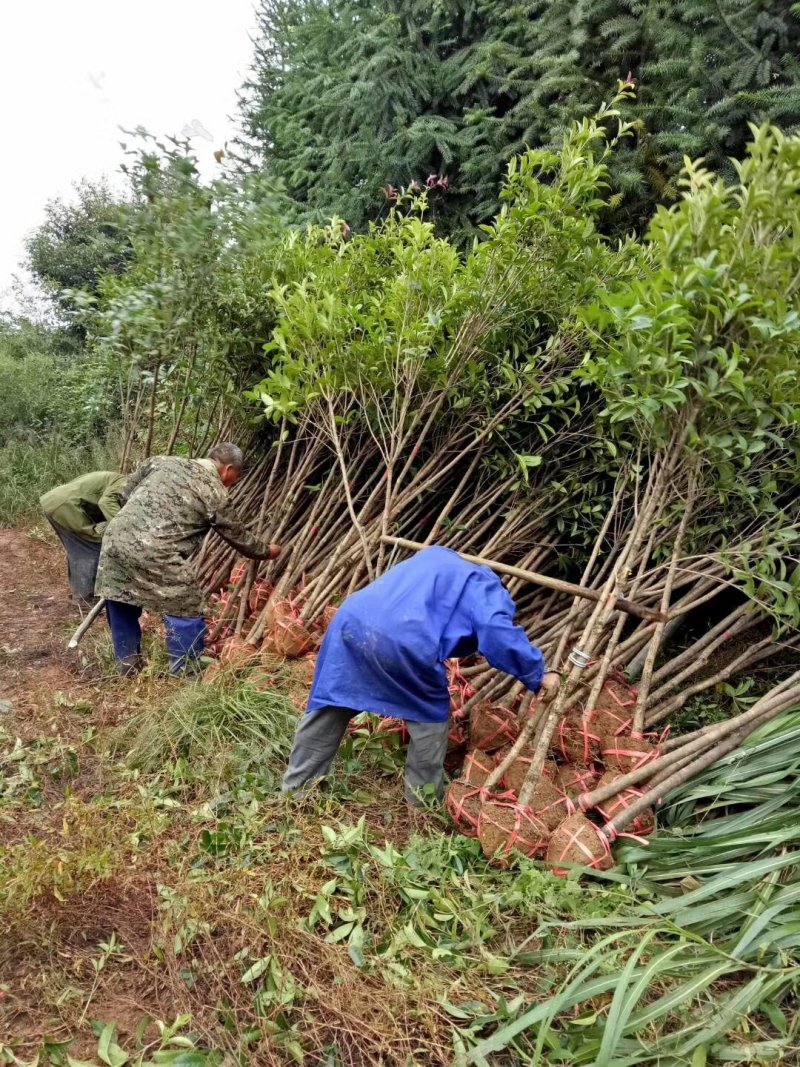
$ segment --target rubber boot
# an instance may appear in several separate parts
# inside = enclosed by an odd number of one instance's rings
[[[118,675],[123,678],[131,678],[135,677],[141,672],[143,665],[143,658],[140,652],[132,655],[124,657],[115,661],[116,670]]]

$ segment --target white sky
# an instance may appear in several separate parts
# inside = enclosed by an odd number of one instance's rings
[[[196,121],[212,136],[192,138],[205,173],[214,173],[213,151],[233,136],[236,95],[252,58],[251,38],[255,28],[254,0],[0,0],[0,308],[10,305],[9,288],[22,256],[24,235],[42,222],[44,202],[56,196],[69,197],[74,180],[114,177],[122,157],[119,144],[124,138],[118,127],[130,129],[140,124],[155,134],[178,134]]]

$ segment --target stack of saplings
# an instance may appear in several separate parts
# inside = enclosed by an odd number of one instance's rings
[[[275,437],[238,489],[238,503],[259,533],[286,546],[276,562],[238,566],[235,552],[210,539],[200,569],[207,588],[222,592],[211,636],[223,656],[298,655],[314,647],[337,603],[409,553],[434,542],[496,562],[517,604],[519,621],[565,679],[556,702],[541,709],[526,698],[522,686],[479,660],[461,667],[457,705],[474,738],[458,811],[479,805],[487,850],[551,851],[554,864],[578,858],[604,865],[615,833],[647,830],[652,803],[800,695],[792,662],[800,643],[800,575],[794,557],[800,534],[797,482],[800,400],[796,355],[800,341],[800,140],[763,128],[731,185],[689,164],[680,203],[657,214],[644,238],[611,244],[599,232],[607,161],[627,131],[612,108],[572,129],[559,152],[530,152],[511,163],[501,214],[466,256],[437,236],[417,204],[396,207],[382,224],[346,240],[337,227],[292,237],[281,257],[300,256],[308,272],[303,281],[270,292],[277,310],[270,369],[251,395],[274,426]],[[688,699],[754,670],[780,652],[779,680],[747,713],[679,745],[659,737]],[[554,752],[581,777],[554,797],[549,769]],[[612,720],[620,677],[636,684],[624,692],[624,725]],[[482,751],[512,746],[499,766],[488,766]],[[638,616],[616,610],[621,598],[639,605]],[[604,770],[603,782],[583,781],[589,767]],[[564,577],[584,588],[579,598],[564,588]],[[455,722],[453,750],[464,745]]]

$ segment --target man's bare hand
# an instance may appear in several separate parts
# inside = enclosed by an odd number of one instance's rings
[[[538,694],[538,699],[543,703],[548,703],[552,701],[559,691],[561,678],[557,672],[548,672],[544,674]]]
[[[281,550],[281,545],[274,543],[270,543],[270,559],[275,560],[280,556]]]

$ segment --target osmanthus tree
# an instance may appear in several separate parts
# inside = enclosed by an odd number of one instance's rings
[[[599,300],[581,312],[598,343],[580,371],[602,391],[606,405],[601,420],[623,449],[637,457],[637,495],[631,491],[626,502],[632,514],[648,515],[649,528],[632,518],[636,546],[625,566],[644,587],[657,576],[662,589],[661,608],[666,614],[687,576],[698,585],[700,599],[709,597],[706,582],[738,580],[745,594],[793,630],[786,640],[795,644],[800,623],[800,570],[791,556],[800,526],[797,429],[800,422],[800,380],[797,373],[800,338],[800,141],[768,126],[756,129],[745,160],[734,164],[738,180],[728,183],[700,165],[687,162],[681,179],[682,201],[670,210],[659,209],[647,232],[638,276],[602,292]],[[662,622],[651,637],[639,691],[638,726],[643,724],[656,660],[665,626]],[[752,602],[735,608],[736,624],[743,632],[753,626]],[[652,721],[665,716],[672,703],[662,691],[662,706],[648,709]],[[769,638],[754,645],[754,659],[771,651]],[[689,598],[683,610],[691,610],[699,598]]]
[[[388,556],[381,537],[391,531],[494,549],[515,559],[555,554],[550,522],[573,504],[565,499],[571,468],[603,469],[591,450],[610,456],[605,444],[592,436],[592,398],[574,373],[590,344],[573,311],[607,281],[637,267],[629,244],[611,245],[600,235],[595,216],[603,209],[608,163],[619,140],[629,132],[614,101],[595,118],[576,125],[558,152],[534,151],[511,164],[499,214],[466,257],[425,221],[426,197],[398,204],[384,222],[346,240],[338,223],[285,241],[304,263],[302,280],[276,286],[270,296],[279,318],[267,352],[272,368],[250,394],[286,435],[267,484],[280,510],[296,508],[297,469],[314,478],[316,496],[300,530],[294,529],[292,556],[281,564],[280,591],[291,589],[302,566],[306,616],[315,616],[341,581],[353,585],[384,568]],[[556,470],[563,485],[557,491],[544,491]]]

